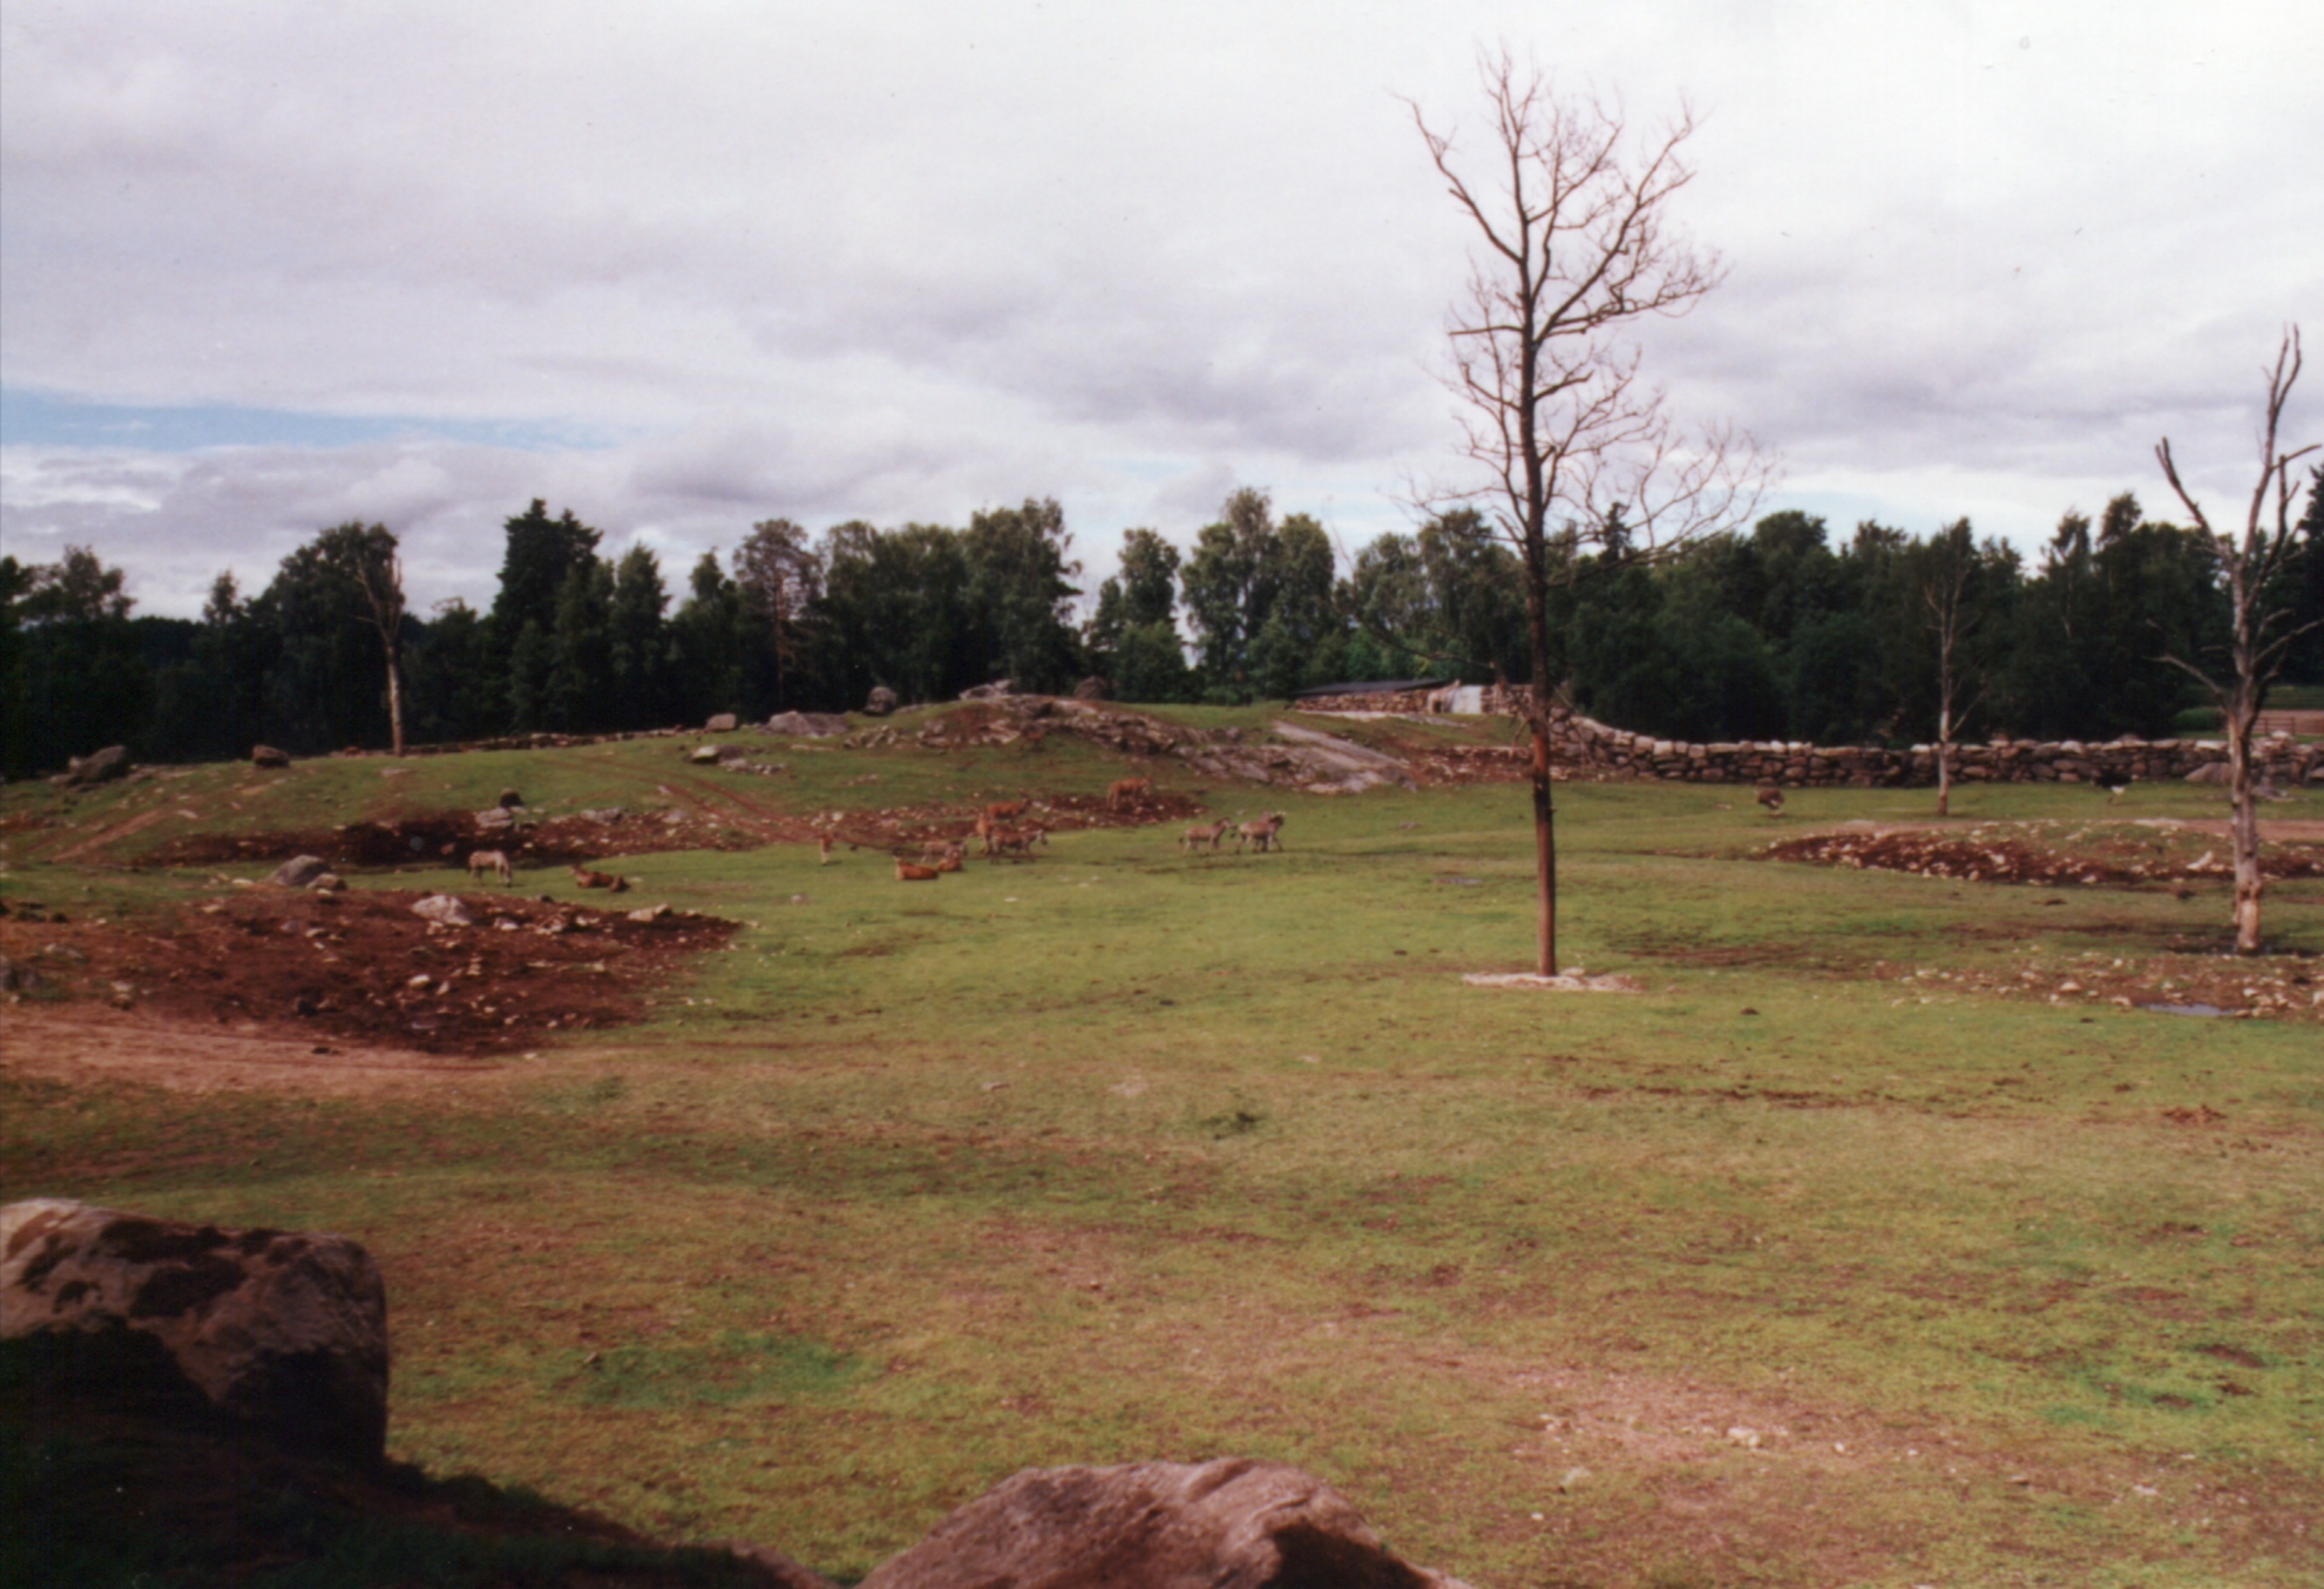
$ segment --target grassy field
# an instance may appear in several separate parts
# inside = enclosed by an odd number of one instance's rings
[[[2312,1584],[2324,1575],[2324,1026],[2311,1016],[2201,1021],[2122,1007],[2082,985],[2213,965],[2227,912],[2222,882],[2171,892],[2012,887],[1757,860],[1766,840],[1847,819],[1922,820],[1926,791],[1801,791],[1773,824],[1729,789],[1606,784],[1561,790],[1565,962],[1633,979],[1637,994],[1557,994],[1466,986],[1461,973],[1525,968],[1531,929],[1526,794],[1508,785],[1320,799],[1214,790],[1221,815],[1287,809],[1285,854],[1185,857],[1157,828],[1061,834],[1041,859],[899,888],[881,856],[787,845],[639,856],[646,899],[747,923],[641,1025],[567,1040],[440,1093],[172,1092],[6,1073],[0,1086],[0,1196],[66,1195],[169,1215],[343,1231],[364,1240],[387,1270],[395,1352],[392,1450],[437,1473],[474,1470],[674,1538],[761,1539],[837,1576],[857,1575],[995,1481],[1025,1465],[1250,1454],[1302,1464],[1344,1491],[1400,1553],[1486,1585]],[[214,868],[131,872],[113,864],[183,831],[325,826],[392,809],[484,806],[507,783],[547,808],[695,798],[668,740],[566,751],[306,762],[276,779],[215,767],[79,798],[10,789],[8,895],[135,920],[215,890]],[[792,814],[1102,789],[1120,761],[1056,741],[1040,753],[776,748],[786,773],[715,786]],[[2037,823],[2061,843],[2108,823],[2221,815],[2216,790],[2138,787],[2121,808],[2055,786],[1957,790],[1957,823]],[[2324,882],[2275,884],[2263,975],[2306,1005],[2324,948]],[[443,870],[357,879],[357,886],[455,885]],[[2312,792],[2267,815],[2324,818]]]

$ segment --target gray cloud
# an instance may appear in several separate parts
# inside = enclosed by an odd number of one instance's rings
[[[2127,485],[2163,505],[2148,449],[2168,432],[2208,490],[2245,489],[2256,367],[2286,319],[2319,320],[2324,189],[2304,151],[2324,142],[2324,18],[2291,5],[2232,28],[2189,0],[2105,8],[2053,1],[1994,11],[1811,4],[1398,7],[1178,5],[1056,14],[1038,5],[557,6],[154,9],[117,0],[17,0],[0,18],[0,380],[79,401],[493,422],[606,439],[595,450],[524,451],[451,444],[89,453],[5,437],[0,527],[19,556],[83,540],[132,568],[151,608],[186,611],[217,566],[256,576],[312,530],[350,516],[392,522],[420,588],[488,596],[500,520],[538,494],[678,557],[736,541],[757,517],[960,520],[978,506],[1045,494],[1065,500],[1095,574],[1122,524],[1189,537],[1235,481],[1269,485],[1285,510],[1323,510],[1354,540],[1398,524],[1401,480],[1446,471],[1450,401],[1427,375],[1470,245],[1427,168],[1399,94],[1473,125],[1472,39],[1531,45],[1574,88],[1617,88],[1641,126],[1689,96],[1702,115],[1684,220],[1729,263],[1728,283],[1692,318],[1646,329],[1650,363],[1685,412],[1741,423],[1788,459],[1787,491],[1920,526],[1965,512],[2021,539]]]

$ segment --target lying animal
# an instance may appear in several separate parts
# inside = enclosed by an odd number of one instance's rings
[[[1771,816],[1779,816],[1785,800],[1782,789],[1776,786],[1762,786],[1757,790],[1756,799],[1757,803],[1766,808]]]
[[[1198,845],[1207,845],[1213,852],[1216,851],[1230,827],[1228,823],[1221,821],[1206,825],[1191,826],[1186,829],[1182,839],[1182,849],[1187,853],[1193,853]]]
[[[583,889],[602,888],[615,893],[627,892],[629,885],[625,878],[577,866],[573,869],[574,881]]]
[[[1282,849],[1279,832],[1285,819],[1282,813],[1270,811],[1259,819],[1240,824],[1235,830],[1239,854],[1248,845],[1255,844],[1260,853]]]
[[[506,853],[501,850],[471,852],[467,861],[467,870],[472,880],[480,881],[484,872],[490,870],[502,886],[512,886],[513,874],[512,864]]]
[[[949,841],[929,841],[923,845],[921,859],[923,863],[938,866],[941,870],[957,870],[964,854],[963,845]]]
[[[934,881],[941,874],[937,868],[910,864],[899,857],[894,861],[897,881]]]
[[[1119,780],[1110,786],[1107,798],[1109,808],[1118,811],[1134,804],[1151,793],[1151,780],[1144,778]]]

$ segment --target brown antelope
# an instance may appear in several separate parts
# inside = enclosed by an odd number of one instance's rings
[[[1282,848],[1279,832],[1285,819],[1280,812],[1268,812],[1258,820],[1239,824],[1234,830],[1240,854],[1246,845],[1254,845],[1261,854]]]
[[[1025,815],[1029,808],[1030,799],[1019,799],[1012,801],[989,803],[985,808],[983,815],[992,825],[1010,822]]]
[[[602,888],[615,893],[628,891],[629,885],[626,879],[616,875],[576,866],[573,870],[573,877],[578,886],[585,889]]]
[[[1223,820],[1205,825],[1190,826],[1185,831],[1182,839],[1182,850],[1192,854],[1198,846],[1206,845],[1214,854],[1226,835],[1230,825]]]
[[[921,857],[922,863],[936,865],[945,870],[957,870],[964,854],[964,847],[959,842],[933,840],[923,845]]]
[[[991,836],[988,856],[995,860],[1004,857],[1019,858],[1028,861],[1032,859],[1032,848],[1037,844],[1046,847],[1048,842],[1047,831],[1037,826],[1022,828],[995,827]]]
[[[915,864],[907,862],[899,856],[895,859],[895,873],[898,881],[933,881],[940,877],[940,871],[936,867]]]
[[[817,839],[819,857],[818,865],[826,865],[830,864],[833,850],[833,837],[828,832],[818,833]]]
[[[1770,785],[1758,788],[1756,796],[1757,802],[1766,809],[1770,816],[1779,816],[1784,803],[1784,797],[1781,787]]]
[[[501,850],[472,851],[467,861],[467,870],[472,880],[481,881],[483,874],[489,869],[502,886],[512,886],[513,873],[512,864],[506,853]]]
[[[1133,805],[1151,794],[1152,787],[1151,779],[1134,778],[1117,781],[1110,786],[1107,799],[1109,808],[1117,812]]]

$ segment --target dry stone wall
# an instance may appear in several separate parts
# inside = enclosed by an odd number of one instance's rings
[[[1815,745],[1799,742],[1688,743],[1629,733],[1578,714],[1559,711],[1553,717],[1553,753],[1559,766],[1589,775],[1792,787],[1931,787],[1936,782],[1936,746]],[[1954,781],[2095,783],[2117,779],[2148,781],[2188,779],[2213,770],[2223,779],[2227,749],[2223,740],[2124,738],[2104,743],[2001,740],[1953,747]],[[2255,756],[2267,781],[2279,787],[2324,783],[2324,744],[2304,743],[2280,733],[2255,742]],[[1409,696],[1323,697],[1305,710],[1426,711],[1427,692]]]

